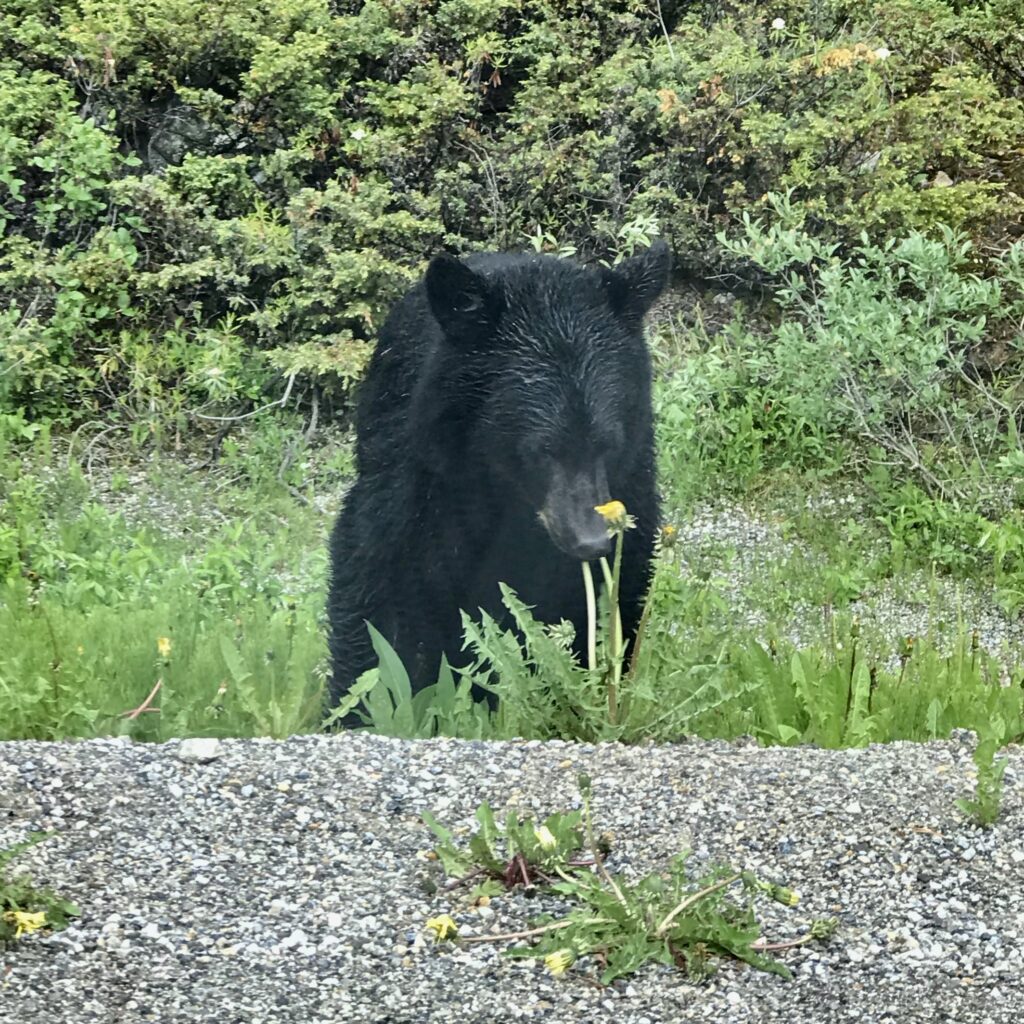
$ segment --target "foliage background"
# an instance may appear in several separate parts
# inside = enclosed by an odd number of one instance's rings
[[[324,536],[353,463],[344,426],[384,310],[438,249],[532,248],[612,263],[659,233],[672,242],[681,271],[735,290],[745,299],[674,290],[651,332],[664,511],[682,526],[696,500],[750,498],[801,543],[770,552],[746,580],[727,530],[660,550],[643,655],[630,679],[629,716],[610,724],[592,684],[544,629],[524,623],[529,651],[483,625],[481,653],[502,669],[504,725],[487,720],[450,675],[414,699],[384,672],[374,692],[374,724],[382,732],[646,739],[753,734],[764,742],[848,745],[977,729],[984,749],[1024,736],[1024,691],[1018,646],[1004,648],[1024,607],[1024,238],[1024,9],[1018,0],[777,0],[593,0],[265,0],[7,0],[0,11],[0,736],[52,738],[112,732],[150,740],[192,734],[285,736],[322,725]],[[904,613],[924,599],[934,610],[915,639]],[[947,577],[973,590],[970,604],[940,596]],[[1008,615],[1002,634],[984,629],[996,602]],[[859,623],[874,603],[883,622]]]
[[[981,271],[1019,230],[1024,177],[1024,10],[1016,0],[773,3],[510,0],[268,0],[258,5],[232,0],[7,0],[0,21],[0,409],[67,424],[114,415],[142,438],[212,423],[204,417],[283,400],[343,412],[368,356],[375,326],[392,297],[439,247],[574,248],[587,257],[615,259],[657,228],[671,240],[684,268],[756,280],[755,264],[724,251],[716,236],[743,218],[771,214],[768,193],[787,193],[803,228],[837,252],[917,229],[934,236],[941,224],[974,237],[973,267]]]

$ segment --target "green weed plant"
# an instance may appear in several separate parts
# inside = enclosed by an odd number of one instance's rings
[[[288,735],[314,728],[319,718],[325,659],[319,579],[323,576],[324,556],[303,560],[311,580],[293,583],[295,541],[300,535],[301,506],[293,507],[293,534],[282,537],[275,503],[266,497],[221,525],[196,524],[205,533],[200,547],[187,535],[171,538],[155,526],[133,525],[96,499],[80,466],[54,459],[47,437],[37,435],[16,459],[0,461],[0,739],[54,739],[107,733],[153,741],[181,735]],[[172,486],[170,493],[158,493],[156,473],[149,479],[154,504],[174,507],[196,496]]]
[[[14,874],[9,866],[20,854],[51,837],[54,833],[35,833],[26,840],[0,850],[0,946],[11,943],[42,929],[58,931],[67,927],[70,918],[78,916],[80,911],[76,904],[61,897],[48,888],[36,886],[26,873]]]
[[[699,875],[691,874],[686,853],[673,857],[666,869],[634,879],[610,872],[604,861],[608,851],[595,836],[591,810],[592,786],[588,776],[578,778],[584,807],[579,812],[555,812],[540,826],[511,812],[502,828],[496,824],[491,807],[482,804],[476,815],[479,826],[465,849],[457,846],[451,833],[427,813],[423,819],[440,841],[435,852],[454,884],[485,876],[502,882],[507,889],[527,884],[555,894],[570,905],[562,916],[542,915],[525,931],[460,941],[505,942],[531,938],[532,944],[510,947],[509,956],[543,959],[549,971],[559,977],[580,959],[592,957],[601,968],[597,979],[602,986],[633,973],[649,962],[681,967],[693,979],[703,979],[713,972],[715,956],[730,956],[785,978],[792,977],[786,965],[767,955],[767,950],[829,937],[835,925],[828,921],[815,922],[804,938],[772,948],[762,940],[755,912],[755,901],[766,897],[790,907],[797,905],[798,895],[788,888],[759,879],[751,872],[716,866]]]
[[[1001,720],[996,719],[979,739],[973,757],[977,775],[976,790],[974,797],[957,800],[959,808],[977,824],[983,827],[990,827],[997,821],[1001,810],[1002,780],[1008,762],[1006,758],[997,758],[996,754],[1002,745],[1005,727]]]

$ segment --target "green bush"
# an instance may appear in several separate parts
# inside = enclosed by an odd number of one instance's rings
[[[657,395],[663,460],[717,468],[723,478],[742,484],[770,466],[851,468],[871,464],[878,490],[893,496],[909,480],[933,497],[973,499],[980,514],[1001,506],[1019,476],[1020,348],[1015,326],[1024,314],[1024,243],[1018,242],[990,258],[988,276],[979,275],[977,255],[970,241],[943,227],[932,239],[916,231],[875,244],[865,234],[844,252],[806,231],[804,215],[787,197],[771,196],[775,212],[770,224],[745,217],[735,236],[719,235],[722,248],[780,280],[774,291],[776,321],[750,331],[737,319],[711,344],[692,332],[684,338],[684,359],[660,385]]]
[[[1020,93],[1024,12],[1011,0],[970,7],[940,0],[891,0],[879,5],[782,0],[768,13],[760,3],[711,1],[655,7],[626,0],[519,5],[508,0],[379,0],[353,5],[314,0],[197,3],[193,0],[11,0],[0,17],[0,291],[7,300],[0,315],[0,409],[71,422],[117,411],[142,438],[228,411],[284,401],[344,408],[387,304],[438,247],[552,247],[612,259],[660,225],[688,266],[731,267],[715,235],[741,218],[770,215],[770,193],[789,189],[810,233],[827,245],[875,244],[916,227],[931,238],[943,223],[997,248],[1021,211],[1024,122]]]

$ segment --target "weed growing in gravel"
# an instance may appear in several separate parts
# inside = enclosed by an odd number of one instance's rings
[[[25,841],[0,850],[0,944],[8,943],[41,929],[60,930],[67,926],[69,917],[80,915],[80,911],[75,904],[58,896],[49,889],[36,887],[26,875],[12,875],[8,870],[11,862],[27,849],[49,838],[53,833],[35,833]]]
[[[539,824],[532,819],[523,819],[510,811],[503,825],[497,824],[492,808],[485,802],[477,809],[476,817],[479,827],[465,851],[457,847],[452,834],[429,812],[422,813],[422,819],[438,838],[439,842],[434,851],[449,878],[465,880],[480,878],[499,882],[505,888],[542,882],[549,884],[575,866],[593,862],[579,858],[584,842],[581,812],[554,813]],[[490,894],[489,888],[482,893]]]
[[[1007,765],[1007,758],[996,759],[996,753],[1002,745],[1002,735],[1006,732],[1001,722],[993,723],[992,731],[984,738],[979,739],[973,757],[977,773],[976,793],[974,799],[961,799],[956,802],[962,811],[972,817],[977,824],[986,827],[993,825],[999,817],[1002,793],[1002,778]]]
[[[503,834],[495,825],[492,810],[485,804],[476,812],[481,828],[470,840],[468,852],[456,848],[451,834],[428,815],[423,818],[442,841],[436,852],[447,873],[457,881],[468,881],[481,875],[501,879],[505,885],[542,884],[573,906],[568,913],[556,919],[546,913],[525,931],[465,938],[462,942],[506,942],[536,938],[536,944],[509,948],[509,956],[542,958],[553,975],[561,976],[579,959],[591,956],[600,967],[599,981],[603,986],[652,962],[676,965],[697,979],[713,972],[712,954],[726,954],[786,978],[791,976],[785,965],[766,955],[770,951],[829,937],[835,925],[831,922],[815,922],[805,937],[794,942],[771,944],[762,941],[753,904],[766,896],[786,906],[795,906],[799,897],[787,888],[761,880],[752,873],[719,866],[696,877],[689,873],[686,853],[672,859],[665,872],[652,873],[634,881],[610,873],[594,831],[591,809],[591,781],[580,775],[583,812],[551,815],[540,829],[510,813]],[[584,837],[590,859],[571,859]]]

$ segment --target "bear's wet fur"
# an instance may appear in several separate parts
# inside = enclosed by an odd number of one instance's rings
[[[643,334],[643,316],[667,284],[671,261],[668,245],[658,242],[612,269],[589,268],[550,256],[526,254],[477,254],[461,260],[446,254],[433,258],[423,279],[395,305],[383,327],[361,391],[357,413],[356,478],[332,533],[328,626],[332,665],[331,702],[337,702],[363,672],[376,663],[365,621],[372,623],[393,646],[409,673],[414,691],[436,681],[442,652],[458,665],[463,644],[460,609],[478,617],[480,608],[506,622],[498,584],[507,583],[544,623],[573,622],[578,654],[585,650],[586,612],[580,562],[611,552],[606,527],[594,507],[611,499],[622,501],[637,525],[625,535],[620,606],[627,638],[636,630],[648,584],[658,518],[649,356]]]

